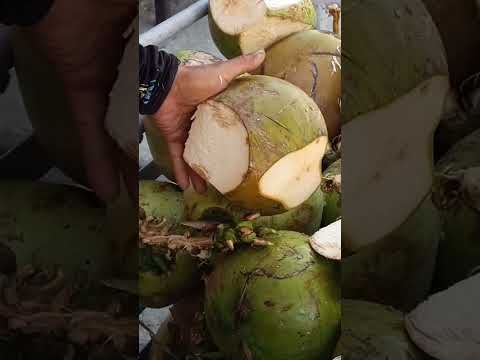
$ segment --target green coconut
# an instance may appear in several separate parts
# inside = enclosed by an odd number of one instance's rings
[[[480,132],[479,129],[458,143],[437,163],[434,190],[434,196],[435,204],[442,213],[443,231],[444,235],[440,242],[436,270],[435,286],[436,290],[442,290],[466,278],[479,269],[480,263]]]
[[[328,167],[323,174],[321,189],[325,197],[325,206],[323,210],[322,227],[324,227],[332,223],[341,217],[341,158]]]
[[[140,267],[138,279],[138,289],[142,304],[151,307],[164,307],[177,301],[198,287],[200,283],[200,275],[196,261],[188,252],[180,250],[174,253],[173,258],[169,260],[165,255],[165,251],[158,252],[153,245],[140,248]],[[154,221],[165,221],[174,227],[186,219],[182,192],[172,184],[150,181],[140,181],[139,202],[141,217],[150,218]],[[170,230],[170,233],[181,233],[182,229],[178,227]]]
[[[341,92],[341,40],[332,34],[313,30],[309,30],[294,34],[276,43],[266,51],[266,58],[262,67],[262,74],[281,78],[299,87],[313,98],[322,112],[326,122],[330,139],[334,138],[339,134],[341,123],[340,114]]]
[[[45,265],[59,265],[65,274],[72,275],[80,272],[89,274],[94,278],[110,275],[113,260],[112,247],[106,227],[105,208],[98,203],[92,193],[77,187],[37,182],[21,181],[1,181],[0,186],[0,241],[14,252],[19,266],[28,264]]]
[[[421,0],[404,0],[368,1],[354,0],[342,5],[343,20],[350,25],[351,31],[344,31],[342,37],[346,45],[342,49],[342,136],[347,139],[342,153],[344,166],[350,171],[343,184],[343,236],[357,250],[381,239],[400,226],[420,204],[432,187],[433,159],[433,134],[443,114],[444,100],[450,88],[446,56],[438,30]],[[373,48],[364,44],[376,44]]]
[[[375,303],[355,300],[342,300],[342,332],[335,351],[335,355],[341,355],[343,360],[382,360],[386,359],[393,360],[425,360],[428,358],[410,340],[404,328],[404,314],[401,312],[391,307]]]
[[[263,248],[244,248],[217,260],[214,271],[206,278],[206,293],[205,308],[207,325],[214,341],[223,353],[230,359],[285,360],[330,359],[340,331],[340,272],[339,263],[316,254],[309,245],[309,237],[298,233],[285,231],[280,231],[267,237],[274,245]]]
[[[161,174],[172,180],[175,179],[173,168],[170,158],[167,145],[166,144],[152,117],[146,116],[143,119],[147,142],[152,156],[155,163],[159,168]],[[176,53],[176,57],[180,60],[181,64],[185,66],[195,66],[211,64],[221,60],[220,59],[208,53],[195,50],[181,50]]]
[[[217,46],[224,56],[230,58],[268,48],[269,46],[293,33],[314,28],[317,20],[315,8],[311,0],[284,1],[280,0],[233,0],[209,0],[209,20],[211,36]]]
[[[312,234],[320,228],[325,201],[323,193],[319,187],[304,203],[297,207],[282,214],[267,216],[260,216],[252,220],[252,224],[255,228],[260,227],[264,227],[279,230],[286,230],[295,231],[307,234]],[[205,220],[237,223],[247,218],[252,213],[233,204],[214,188],[209,186],[204,194],[200,194],[189,188],[184,193],[185,202],[188,219],[196,221],[201,220]]]
[[[430,194],[428,194],[421,204],[403,224],[382,239],[352,254],[351,250],[342,236],[342,246],[344,253],[342,260],[342,296],[351,299],[357,299],[375,302],[393,306],[404,311],[410,310],[425,298],[429,294],[434,274],[438,244],[442,236],[442,227],[440,213],[434,205]]]
[[[312,99],[300,89],[281,79],[265,76],[244,76],[231,83],[227,90],[199,106],[196,112],[185,147],[184,158],[191,168],[235,204],[253,212],[257,211],[264,215],[268,215],[285,212],[300,205],[310,197],[320,184],[321,180],[320,164],[328,142],[326,124],[320,111]]]
[[[400,0],[370,1],[354,0],[341,5],[343,21],[349,24],[350,31],[343,31],[342,38],[347,46],[343,48],[342,97],[342,123],[348,123],[359,115],[372,111],[392,102],[400,96],[407,93],[424,81],[436,75],[448,75],[448,67],[444,47],[439,33],[429,13],[421,0]],[[364,44],[376,44],[373,48]]]

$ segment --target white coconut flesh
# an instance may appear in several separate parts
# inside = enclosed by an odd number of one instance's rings
[[[218,27],[227,34],[232,35],[236,35],[262,21],[266,16],[268,9],[265,2],[261,0],[210,0],[210,11]]]
[[[321,183],[321,176],[320,165],[327,146],[328,140],[327,136],[321,136],[308,145],[301,149],[290,153],[280,159],[264,173],[259,182],[259,189],[261,194],[265,197],[279,202],[283,205],[285,209],[291,209],[300,205],[311,196]]]
[[[310,243],[313,249],[319,254],[327,258],[335,260],[341,260],[341,220],[338,220],[317,231],[310,239]]]
[[[294,33],[310,29],[310,25],[278,17],[265,17],[261,22],[241,33],[239,41],[239,45],[243,53],[247,54],[262,49],[268,48],[276,42]]]
[[[238,114],[229,107],[220,102],[210,100],[198,106],[185,147],[184,158],[191,168],[223,194],[232,191],[240,185],[249,168],[249,151],[248,133]]]
[[[480,303],[480,273],[458,283],[446,290],[433,295],[425,302],[421,304],[405,317],[405,327],[412,341],[423,351],[438,360],[475,360],[480,358],[480,313],[477,308]]]
[[[346,140],[342,152],[345,168],[350,170],[344,178],[343,191],[344,197],[343,216],[344,220],[343,224],[344,244],[348,250],[355,251],[378,240],[391,232],[404,222],[410,214],[414,211],[431,188],[433,163],[433,133],[442,115],[444,99],[449,89],[449,77],[435,76],[421,84],[389,105],[358,117],[342,127],[342,137]]]

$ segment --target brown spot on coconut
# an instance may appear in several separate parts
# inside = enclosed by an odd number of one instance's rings
[[[311,0],[244,0],[240,1],[224,0],[209,0],[209,19],[211,34],[216,45],[225,56],[229,58],[267,48],[275,42],[296,32],[313,28],[316,23],[316,14],[314,6]]]
[[[230,200],[243,208],[258,211],[266,215],[283,212],[300,205],[311,196],[320,184],[321,178],[320,164],[328,142],[326,125],[322,115],[315,103],[301,90],[285,81],[276,78],[264,76],[245,76],[234,81],[227,90],[198,107],[185,147],[184,157],[189,166],[199,166],[205,171],[204,178]],[[230,127],[220,126],[225,122],[225,118],[229,119]]]
[[[294,34],[278,42],[267,50],[266,57],[262,70],[263,74],[281,78],[299,87],[313,98],[322,112],[327,124],[329,138],[332,139],[339,134],[341,122],[340,115],[341,81],[341,40],[333,35],[315,30],[310,30]]]

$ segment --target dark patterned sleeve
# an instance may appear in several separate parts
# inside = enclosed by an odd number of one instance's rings
[[[173,84],[180,62],[175,56],[159,50],[154,46],[146,46],[148,47],[139,46],[139,64],[140,68],[139,79],[139,114],[152,114],[156,113],[167,96]]]
[[[33,25],[43,18],[48,12],[52,5],[54,0],[0,0],[0,23],[8,25],[13,25],[28,26]]]

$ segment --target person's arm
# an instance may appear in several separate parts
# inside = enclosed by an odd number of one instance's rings
[[[41,20],[48,12],[52,5],[54,0],[0,0],[0,23],[8,25],[30,26],[35,24]]]
[[[155,114],[164,102],[172,87],[180,64],[179,60],[173,55],[162,51],[158,51],[156,47],[150,45],[145,47],[139,45],[139,110],[140,114],[150,115]]]

